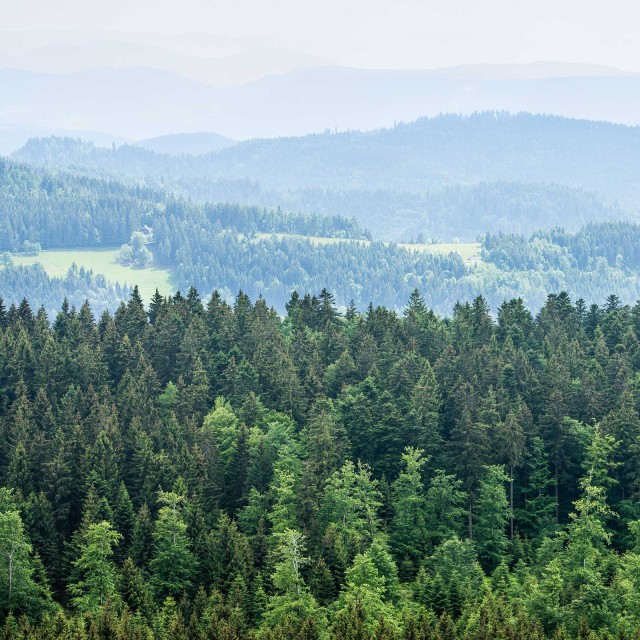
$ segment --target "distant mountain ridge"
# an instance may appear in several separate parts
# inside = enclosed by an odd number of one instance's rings
[[[584,64],[549,61],[538,61],[533,63],[517,64],[469,64],[438,68],[430,70],[432,75],[441,77],[473,79],[477,80],[534,79],[566,78],[602,76],[628,76],[637,75],[632,72],[605,65]]]
[[[493,181],[553,183],[596,191],[632,207],[640,201],[640,128],[552,116],[482,112],[470,116],[446,115],[421,119],[387,129],[248,140],[199,158],[168,159],[126,146],[115,149],[101,149],[77,141],[49,138],[32,140],[13,155],[19,160],[62,166],[74,164],[124,172],[142,177],[163,174],[185,177],[205,176],[209,179],[255,179],[268,189],[321,188],[337,190],[352,189],[382,189],[420,193],[448,186]]]
[[[200,132],[191,134],[173,134],[137,141],[134,146],[143,148],[156,153],[162,153],[172,155],[202,155],[223,149],[235,145],[236,141],[212,132]]]
[[[103,131],[125,139],[138,140],[179,131],[190,133],[213,131],[234,139],[299,135],[327,130],[370,130],[441,113],[465,113],[489,110],[559,114],[563,116],[617,122],[631,125],[640,124],[640,75],[609,74],[522,78],[504,69],[494,78],[495,69],[475,70],[470,78],[466,70],[374,70],[327,67],[304,68],[281,74],[269,75],[239,86],[218,87],[188,79],[175,72],[138,67],[118,69],[98,68],[60,75],[0,68],[0,126],[19,125],[24,128]],[[523,74],[532,74],[533,70],[521,68]]]
[[[219,86],[237,85],[246,83],[268,75],[285,73],[298,69],[323,65],[327,63],[311,55],[300,52],[276,48],[254,48],[215,58],[187,55],[148,44],[123,41],[104,40],[81,44],[52,43],[38,48],[30,52],[15,56],[6,55],[0,58],[0,62],[4,67],[39,73],[68,74],[98,68],[126,69],[142,67],[179,74],[194,81]]]
[[[512,115],[488,112],[467,117],[450,115],[423,119],[389,129],[367,132],[328,133],[298,137],[251,140],[195,158],[156,154],[137,147],[125,146],[106,150],[74,140],[48,139],[32,140],[14,156],[20,160],[101,177],[117,177],[199,200],[232,201],[322,214],[354,217],[378,238],[404,240],[420,235],[448,239],[454,236],[472,239],[484,231],[530,233],[539,227],[564,226],[571,229],[590,221],[637,217],[640,191],[637,168],[640,164],[640,128],[530,114]]]

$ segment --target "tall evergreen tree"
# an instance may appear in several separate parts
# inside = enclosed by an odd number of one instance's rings
[[[173,493],[167,493],[161,492],[157,498],[162,505],[154,528],[153,537],[154,546],[152,558],[149,565],[152,576],[151,584],[158,598],[162,601],[167,597],[179,597],[192,586],[192,581],[195,570],[195,560],[191,551],[186,526],[180,512],[180,506],[183,501],[183,497]]]
[[[69,586],[69,591],[73,597],[74,605],[81,611],[95,611],[106,604],[110,600],[117,598],[116,581],[116,569],[112,560],[113,548],[119,541],[121,537],[106,520],[89,525],[83,537],[79,555],[74,564],[81,574],[81,579]]]

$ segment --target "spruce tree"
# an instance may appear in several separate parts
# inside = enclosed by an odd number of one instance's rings
[[[89,525],[84,535],[80,546],[78,558],[74,561],[74,566],[80,573],[81,579],[69,585],[69,591],[72,596],[75,607],[82,611],[95,611],[104,606],[108,600],[117,598],[116,581],[116,569],[112,560],[113,548],[119,541],[121,537],[119,533],[115,531],[109,522],[103,521]]]
[[[157,598],[161,601],[168,597],[181,597],[192,585],[192,581],[195,571],[195,561],[190,548],[190,544],[187,534],[187,527],[182,518],[181,511],[181,505],[185,499],[181,496],[170,492],[160,492],[158,499],[159,503],[163,505],[160,509],[153,533],[153,554],[149,564],[152,577],[151,583]]]

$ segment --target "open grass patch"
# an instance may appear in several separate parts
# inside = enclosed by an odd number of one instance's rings
[[[144,268],[136,268],[124,266],[117,262],[117,256],[119,248],[97,249],[59,250],[43,250],[36,256],[30,256],[12,255],[13,262],[18,265],[31,265],[39,262],[49,276],[63,277],[74,263],[78,266],[102,275],[109,281],[133,286],[137,284],[144,301],[148,303],[156,288],[165,296],[175,291],[172,275],[170,270],[152,267]]]

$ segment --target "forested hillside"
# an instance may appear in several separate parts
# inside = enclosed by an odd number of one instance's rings
[[[635,170],[640,140],[640,128],[541,115],[486,112],[469,116],[449,115],[421,119],[389,129],[366,132],[329,133],[299,137],[248,141],[209,156],[210,177],[239,178],[249,177],[261,180],[267,188],[288,188],[292,187],[349,189],[354,188],[379,188],[417,192],[459,183],[491,181],[550,182],[592,189],[632,204],[639,193]]]
[[[175,158],[129,146],[107,149],[71,139],[52,138],[32,140],[14,155],[19,159],[60,169],[70,169],[96,177],[114,177],[203,201],[232,201],[306,212],[355,217],[363,227],[372,229],[377,239],[407,240],[418,235],[451,241],[455,237],[474,239],[479,233],[508,231],[529,234],[537,229],[561,224],[572,230],[587,222],[637,216],[640,191],[634,168],[639,161],[640,128],[529,114],[512,115],[490,112],[466,117],[451,115],[423,119],[389,129],[366,132],[329,133],[292,138],[252,140],[204,156]]]
[[[530,234],[539,229],[559,226],[574,231],[586,223],[620,219],[638,219],[638,214],[634,214],[590,191],[552,184],[509,182],[484,182],[474,185],[457,185],[420,193],[398,192],[380,189],[368,190],[331,191],[322,189],[291,190],[281,194],[257,192],[255,183],[247,184],[246,202],[279,205],[288,210],[305,211],[328,215],[337,212],[344,216],[355,218],[361,226],[371,230],[373,237],[401,242],[420,238],[446,242],[457,238],[463,241],[471,241],[487,231]]]
[[[614,295],[602,306],[573,303],[566,294],[551,295],[535,318],[518,299],[503,303],[494,322],[483,299],[456,306],[449,320],[433,314],[416,291],[401,316],[381,307],[338,315],[331,293],[290,298],[285,319],[240,292],[230,307],[216,293],[202,304],[193,288],[186,296],[155,297],[146,313],[137,292],[112,315],[94,316],[88,304],[75,311],[65,305],[53,319],[23,303],[9,309],[0,304],[0,414],[4,436],[0,445],[0,608],[3,638],[333,639],[352,640],[633,638],[640,628],[639,532],[637,447],[640,440],[640,304],[623,307]]]
[[[195,210],[217,229],[226,228],[240,233],[273,232],[359,238],[365,235],[353,221],[338,217],[325,217],[300,214],[284,214],[279,211],[233,205],[204,205],[197,207],[150,189],[124,185],[112,180],[101,180],[64,173],[54,173],[0,159],[0,224],[5,231],[0,237],[0,250],[16,251],[20,249],[25,240],[40,243],[43,248],[53,248],[91,246],[114,246],[125,242],[143,224],[152,224],[161,216],[182,215],[181,211]]]
[[[149,190],[124,186],[115,182],[60,174],[55,175],[33,168],[0,159],[0,222],[3,232],[0,236],[0,251],[15,251],[20,249],[25,240],[35,243],[39,242],[44,248],[52,247],[116,245],[126,241],[132,230],[139,227],[144,216],[152,211],[154,203],[160,201],[160,196]]]
[[[446,315],[457,301],[469,301],[482,292],[493,310],[510,297],[522,297],[529,308],[539,310],[548,292],[566,290],[575,298],[602,300],[613,290],[626,304],[640,297],[640,264],[637,257],[639,226],[631,223],[603,223],[572,233],[556,229],[537,232],[529,242],[525,236],[492,234],[483,235],[482,260],[465,261],[458,253],[433,252],[428,245],[414,249],[368,240],[368,234],[353,219],[306,214],[232,204],[201,204],[167,196],[160,191],[65,173],[55,173],[6,161],[0,163],[0,222],[7,233],[0,235],[0,250],[20,252],[26,242],[47,249],[116,247],[128,242],[132,233],[146,227],[154,266],[171,270],[177,288],[183,292],[194,286],[208,294],[216,288],[229,301],[240,288],[253,298],[265,295],[281,314],[293,290],[307,293],[328,286],[335,292],[337,304],[344,309],[352,303],[362,311],[371,299],[396,310],[401,309],[413,289],[420,288],[433,308]],[[60,305],[65,294],[77,309],[87,297],[99,309],[116,307],[123,289],[93,277],[76,288],[73,273],[65,286],[34,270],[4,272],[3,298],[16,305],[27,295],[35,306],[44,305],[50,312]],[[442,224],[447,220],[447,204],[465,200],[465,191],[451,190],[440,201],[443,207]],[[507,185],[495,190],[505,201],[504,217],[507,221],[511,189]],[[491,188],[481,185],[474,187],[478,203]],[[603,202],[584,196],[599,212]],[[528,197],[534,202],[541,193],[532,189]],[[135,282],[135,270],[125,281]],[[582,208],[575,207],[576,216],[584,214]],[[563,200],[566,194],[556,189]]]
[[[346,241],[318,245],[303,237],[268,237],[257,241],[207,227],[201,219],[175,215],[156,227],[157,246],[153,252],[161,264],[175,264],[178,287],[184,291],[192,285],[205,292],[224,286],[227,299],[234,289],[243,289],[253,297],[265,294],[282,313],[289,293],[294,289],[304,292],[312,291],[327,283],[336,291],[336,301],[345,308],[353,301],[358,309],[364,309],[370,299],[381,300],[394,309],[399,310],[414,288],[420,288],[431,306],[441,314],[448,314],[457,301],[470,301],[481,292],[495,311],[507,298],[522,297],[529,309],[537,310],[543,305],[548,292],[567,290],[575,298],[602,300],[613,290],[627,304],[640,297],[640,265],[636,258],[637,249],[634,240],[640,233],[640,226],[635,224],[605,223],[588,227],[576,233],[575,238],[583,244],[575,256],[559,243],[575,236],[561,231],[541,232],[539,241],[530,242],[523,236],[488,236],[484,241],[483,260],[468,264],[455,252],[444,255],[415,251],[385,244]],[[524,247],[530,260],[522,260],[520,251]],[[200,234],[189,233],[191,228],[200,228]]]
[[[171,134],[147,139],[136,142],[136,146],[159,153],[165,153],[173,155],[181,155],[185,154],[194,155],[201,155],[222,149],[234,145],[235,141],[215,133],[201,132],[203,133],[181,134]]]
[[[535,233],[529,238],[514,234],[487,234],[483,239],[483,257],[500,267],[509,270],[517,270],[539,268],[556,268],[589,270],[597,262],[617,267],[626,271],[637,271],[640,267],[640,225],[621,221],[603,224],[589,224],[573,234],[560,228]]]

